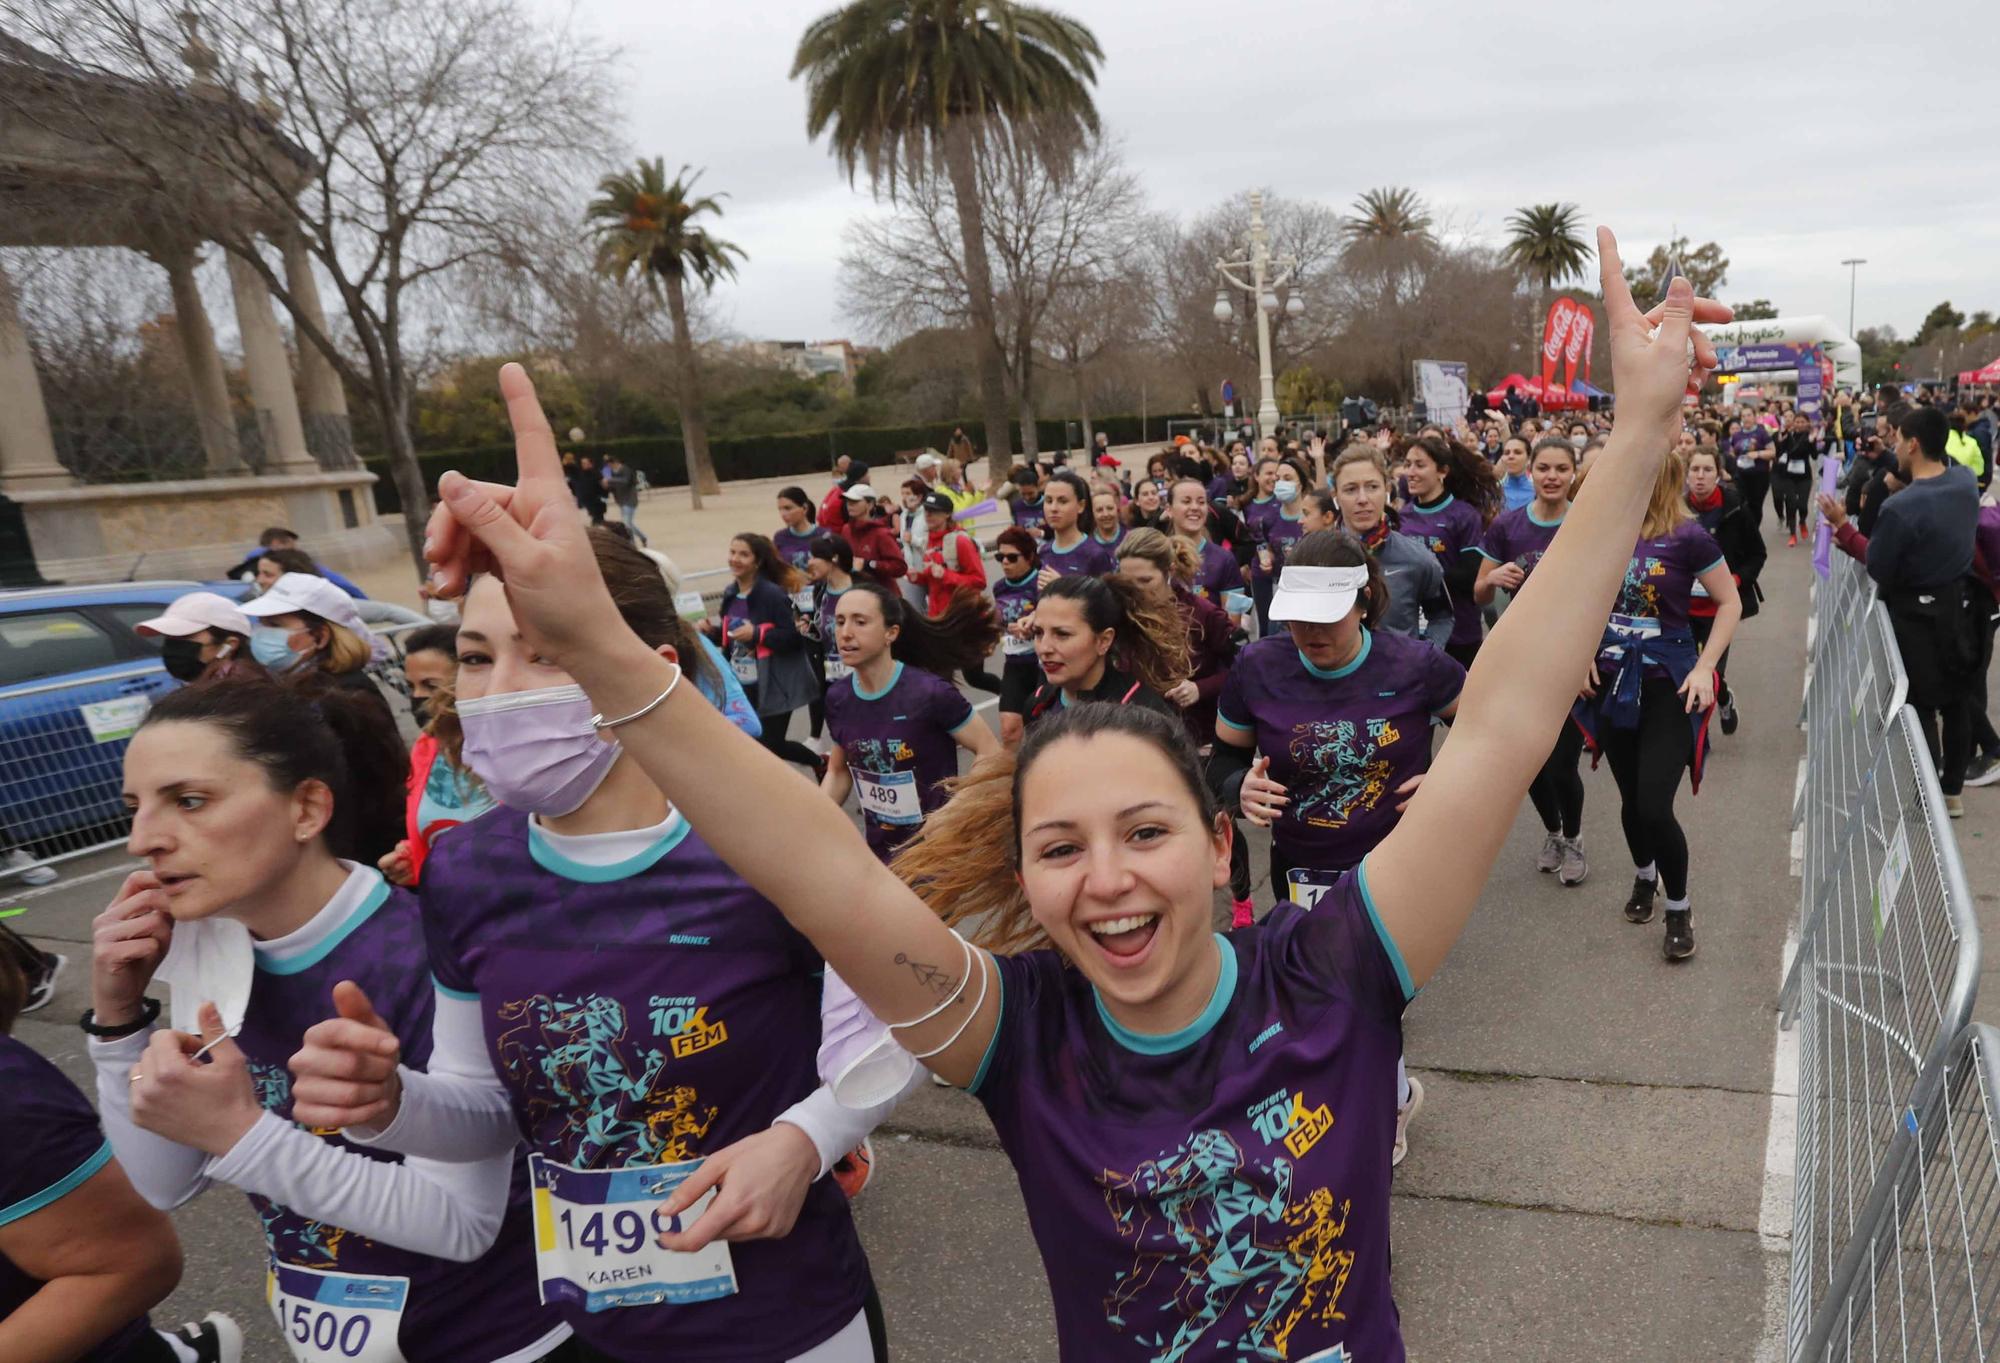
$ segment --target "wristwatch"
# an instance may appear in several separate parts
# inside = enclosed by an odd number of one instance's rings
[[[99,1025],[94,1019],[94,1009],[87,1009],[80,1018],[79,1027],[87,1034],[93,1037],[106,1040],[122,1038],[140,1032],[153,1024],[159,1017],[161,1005],[157,999],[146,997],[141,1000],[141,1016],[135,1021],[114,1026]]]

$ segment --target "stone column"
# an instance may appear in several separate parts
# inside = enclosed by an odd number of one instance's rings
[[[245,472],[233,413],[231,409],[224,368],[195,278],[193,249],[183,248],[176,252],[164,252],[156,257],[168,272],[175,313],[176,331],[188,370],[194,407],[210,474]]]
[[[58,461],[32,352],[19,315],[15,288],[4,270],[0,270],[0,492],[66,486],[75,482]]]
[[[303,401],[303,424],[308,447],[324,469],[358,468],[343,384],[332,363],[295,323],[298,365]],[[286,233],[283,252],[287,283],[297,313],[324,334],[329,332],[313,272],[311,258],[297,230]]]
[[[307,449],[288,356],[268,291],[256,269],[231,252],[227,259],[247,372],[264,448],[263,472],[286,474],[317,472],[318,466]]]

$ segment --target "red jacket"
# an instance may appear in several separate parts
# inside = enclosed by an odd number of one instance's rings
[[[977,544],[969,533],[954,527],[948,531],[930,533],[923,563],[926,571],[921,579],[927,587],[929,615],[938,616],[947,609],[954,594],[961,589],[984,590],[987,580]],[[946,536],[951,537],[950,556],[946,556]]]
[[[884,585],[893,587],[895,580],[906,576],[908,569],[898,538],[883,519],[868,518],[860,520],[847,520],[838,528],[853,552],[856,572],[868,576]]]
[[[837,483],[822,500],[817,511],[817,525],[830,532],[842,533],[847,523],[845,508],[845,486]]]

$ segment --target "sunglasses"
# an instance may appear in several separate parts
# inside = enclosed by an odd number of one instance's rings
[[[1025,556],[1017,552],[1004,552],[996,554],[996,561],[1003,563],[1024,561]]]

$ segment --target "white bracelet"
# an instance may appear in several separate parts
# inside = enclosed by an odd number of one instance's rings
[[[656,697],[642,708],[619,719],[606,721],[601,713],[593,714],[589,721],[594,730],[602,731],[616,728],[644,718],[665,702],[677,687],[684,674],[684,669],[675,664],[675,675],[666,688]]]

